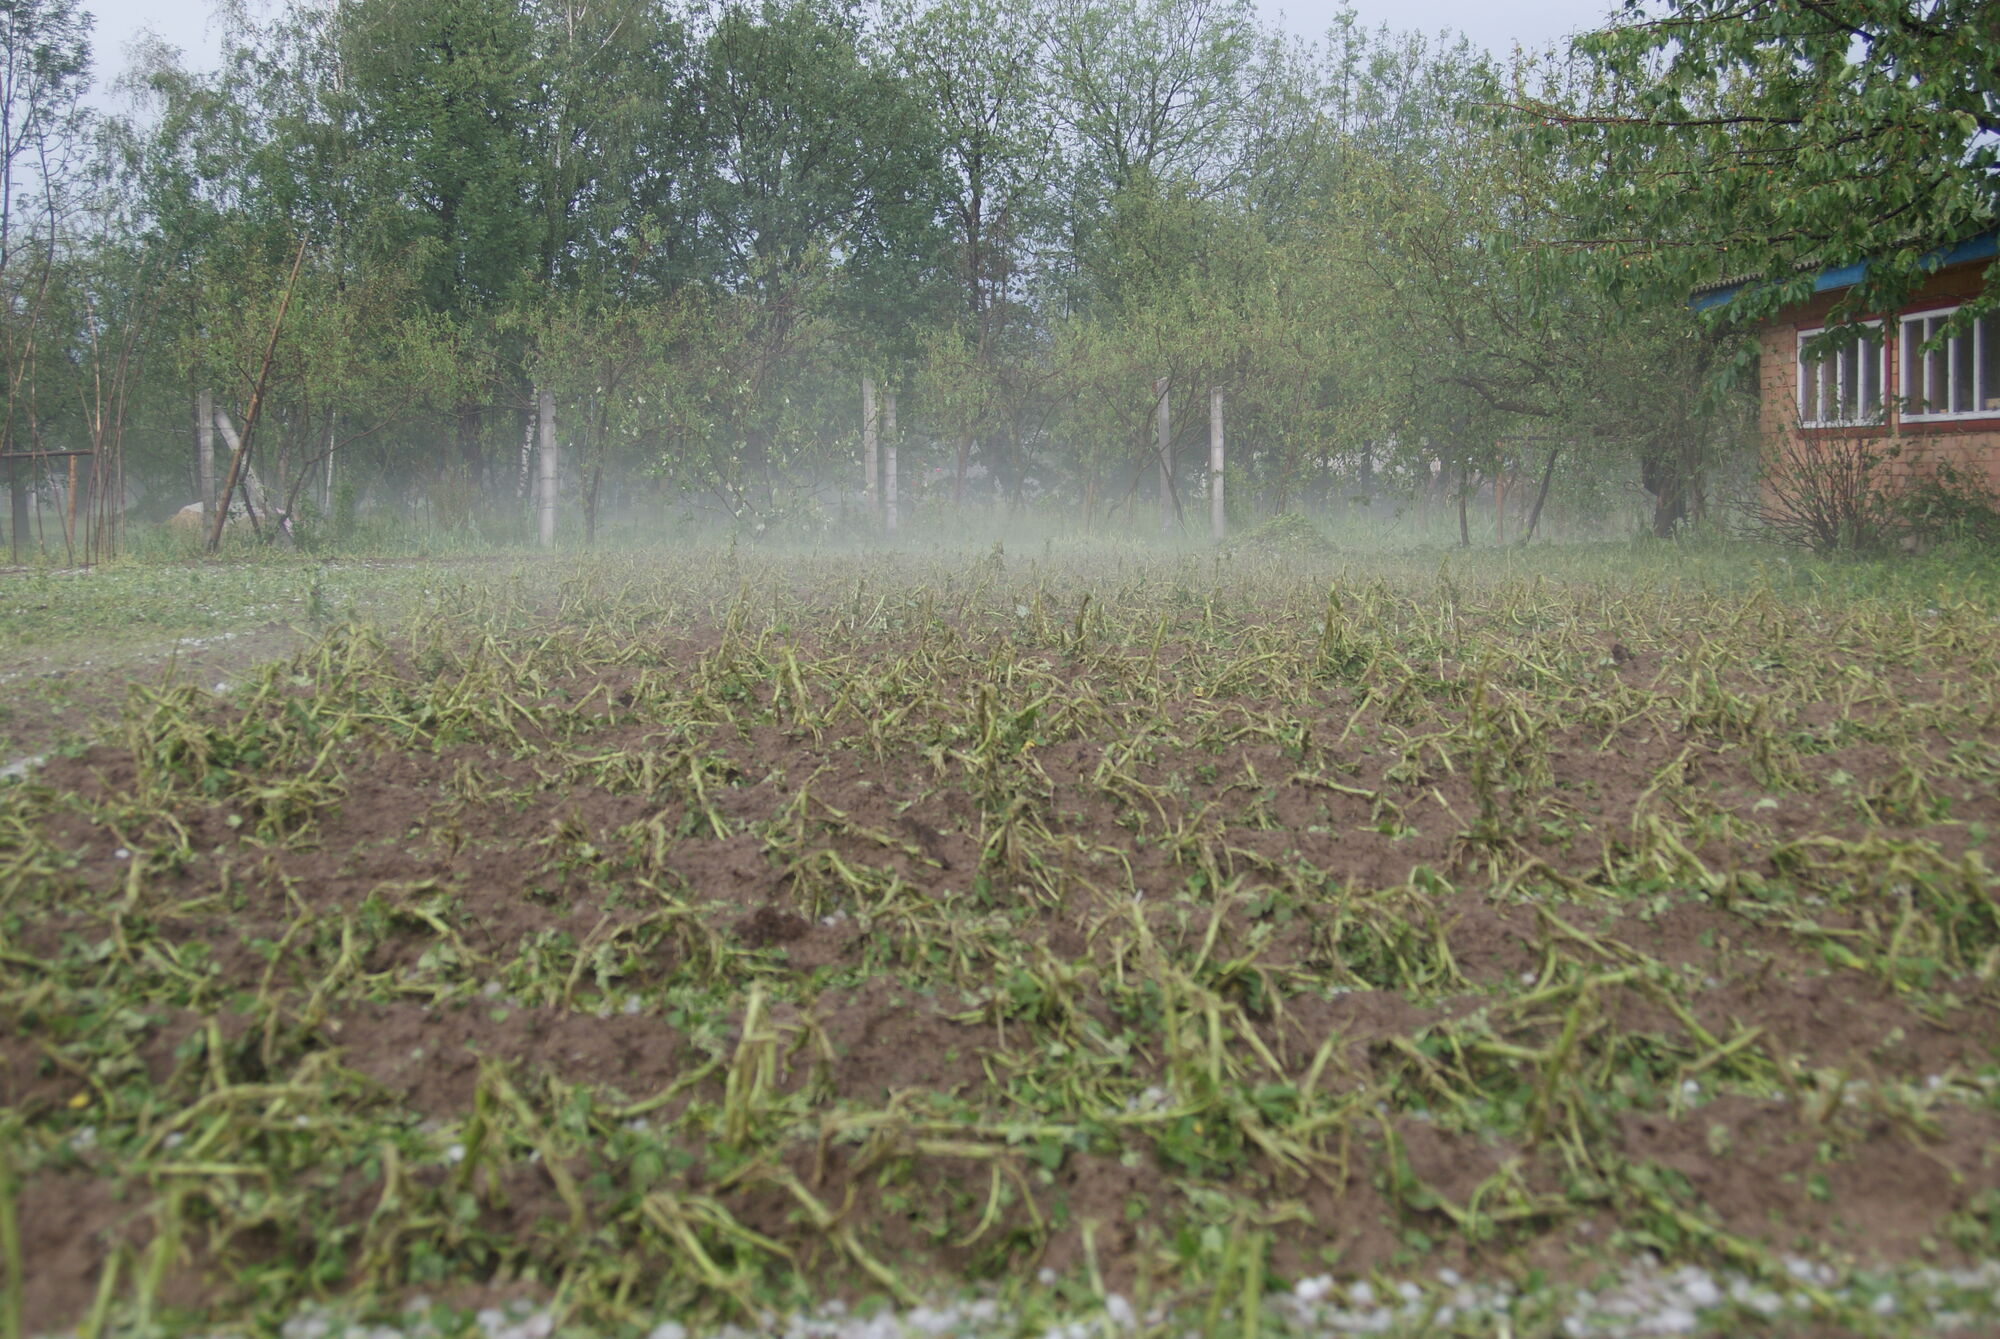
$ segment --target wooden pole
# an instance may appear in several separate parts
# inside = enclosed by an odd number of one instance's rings
[[[558,448],[556,443],[553,396],[551,389],[543,388],[538,392],[539,476],[536,497],[539,545],[544,549],[554,549],[558,469]]]
[[[198,482],[198,499],[202,506],[204,518],[212,519],[216,503],[216,489],[214,447],[214,412],[212,391],[205,388],[198,392],[196,414],[196,459]]]
[[[887,533],[893,537],[898,529],[898,455],[897,392],[887,391],[884,399],[883,448],[885,516]]]
[[[271,520],[266,496],[253,466],[245,462],[239,483],[245,510],[253,531],[258,537],[262,537],[260,514]],[[241,449],[242,441],[226,413],[218,410],[214,420],[215,426],[222,438],[225,449],[233,454]]]
[[[264,499],[253,468],[246,463],[243,467],[240,483],[246,514],[251,523],[253,532],[261,539],[262,533],[259,513],[265,511]],[[218,411],[213,422],[221,435],[225,448],[232,456],[242,451],[242,440],[225,412]]]
[[[1209,396],[1209,465],[1211,529],[1213,540],[1219,543],[1226,538],[1225,481],[1224,399],[1221,388],[1211,388]]]
[[[878,488],[879,472],[879,456],[878,427],[875,384],[871,376],[862,376],[861,383],[862,417],[863,421],[864,490],[867,507],[871,520],[878,513],[880,505]]]
[[[294,292],[306,249],[306,240],[301,238],[293,266],[268,341],[246,414],[244,428],[232,456],[229,470],[206,546],[208,552],[215,553],[219,547],[227,511],[244,467],[261,406],[268,376],[282,324]],[[256,529],[256,520],[253,512],[252,523]]]
[[[1168,378],[1160,377],[1154,382],[1156,433],[1156,452],[1158,456],[1160,504],[1160,530],[1163,535],[1171,534],[1174,526],[1173,486],[1171,456],[1171,433]]]

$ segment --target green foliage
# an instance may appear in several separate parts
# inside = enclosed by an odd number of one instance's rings
[[[1893,501],[1905,527],[1919,544],[1958,544],[1978,553],[2000,550],[2000,498],[1984,480],[1946,460],[1938,462],[1903,487]]]
[[[980,1333],[1089,1310],[1112,1329],[1321,1334],[1355,1314],[1385,1333],[1544,1333],[1598,1300],[1619,1325],[1676,1278],[1711,1278],[1699,1326],[1870,1325],[1885,1295],[1925,1330],[1994,1313],[1990,1274],[1938,1270],[1938,1248],[1990,1255],[2000,1209],[1985,1182],[2000,941],[1981,807],[1995,776],[2000,584],[1992,562],[1930,569],[1748,549],[1540,551],[1507,563],[1287,554],[1172,555],[1071,545],[1025,560],[971,550],[804,557],[694,549],[513,564],[119,566],[9,578],[45,610],[0,608],[10,645],[104,635],[118,608],[158,608],[161,634],[271,620],[270,603],[332,621],[216,694],[120,659],[97,670],[139,685],[93,752],[0,787],[0,1016],[22,1048],[0,1120],[0,1285],[69,1259],[97,1272],[98,1329],[188,1334],[412,1319],[408,1300],[497,1279],[578,1331],[757,1324],[839,1298],[896,1301],[914,1331],[963,1294],[987,1302]],[[1821,1240],[1869,1246],[1867,1267],[1796,1259],[1803,1215]],[[70,1324],[40,1289],[26,1289],[27,1333]],[[433,1308],[441,1334],[496,1325]],[[1561,1256],[1574,1286],[1516,1267]],[[1915,1226],[1885,1240],[1870,1229],[1884,1207]]]
[[[743,0],[710,8],[633,0],[363,0],[229,17],[221,67],[198,73],[149,48],[138,114],[68,140],[96,156],[64,180],[73,213],[48,274],[10,271],[15,432],[103,447],[101,500],[117,475],[162,519],[192,497],[189,409],[201,389],[240,427],[275,328],[251,463],[295,526],[347,511],[505,543],[528,530],[522,444],[538,389],[555,397],[562,541],[697,522],[798,537],[875,528],[860,506],[860,377],[898,395],[901,516],[948,529],[973,505],[1156,533],[1152,385],[1166,379],[1174,532],[1198,532],[1210,390],[1223,394],[1237,516],[1370,506],[1385,495],[1449,524],[1454,501],[1542,474],[1558,499],[1652,492],[1656,535],[1680,534],[1708,518],[1714,472],[1747,435],[1741,397],[1714,393],[1737,350],[1687,315],[1675,279],[1626,283],[1591,250],[1644,189],[1682,257],[1699,190],[1676,194],[1645,146],[1679,110],[1760,98],[1749,56],[1707,92],[1680,58],[1641,70],[1657,27],[1591,37],[1570,67],[1527,58],[1504,70],[1465,42],[1373,31],[1341,13],[1319,46],[1286,38],[1238,0],[899,0],[878,11],[833,0]],[[1789,19],[1731,20],[1698,4],[1672,17],[1699,41],[1823,55]],[[1804,68],[1771,105],[1818,107],[1798,170],[1837,176],[1844,112]],[[1850,77],[1864,88],[1965,54],[1957,33],[1886,37]],[[61,509],[65,552],[90,544],[68,517],[69,482],[37,466],[35,521]],[[1549,130],[1555,109],[1629,103],[1658,113]],[[77,27],[58,46],[71,91],[87,50]],[[287,305],[285,277],[301,240],[306,260]],[[1866,115],[1899,115],[1893,88]],[[1971,158],[1945,175],[1982,181]]]
[[[1817,271],[1867,261],[1867,272],[1832,307],[1835,322],[1899,307],[1934,265],[1935,250],[1996,226],[1995,168],[2000,165],[1999,77],[1990,7],[1976,0],[1843,0],[1811,5],[1741,5],[1720,0],[1678,0],[1663,11],[1633,1],[1613,25],[1579,39],[1578,52],[1587,65],[1571,86],[1521,91],[1521,101],[1540,123],[1539,141],[1571,158],[1588,186],[1570,195],[1575,239],[1595,249],[1615,292],[1683,297],[1693,285],[1738,276],[1755,276],[1725,308],[1727,319],[1754,322],[1810,295]],[[1997,301],[1990,286],[1966,311],[1966,319]]]
[[[1324,531],[1307,518],[1295,512],[1280,514],[1244,531],[1230,540],[1231,547],[1250,551],[1277,554],[1311,555],[1329,552],[1332,547]]]

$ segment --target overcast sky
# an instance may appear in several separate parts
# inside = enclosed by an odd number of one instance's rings
[[[1497,54],[1505,55],[1516,42],[1528,48],[1541,47],[1600,22],[1613,0],[1368,0],[1356,0],[1354,7],[1366,25],[1419,30],[1431,35],[1447,29],[1460,31]],[[125,68],[127,45],[146,27],[184,51],[192,63],[207,65],[214,60],[214,0],[85,0],[96,16],[97,76],[105,84]],[[1338,7],[1337,0],[1257,0],[1266,16],[1281,16],[1288,30],[1307,37],[1320,37]],[[253,10],[263,8],[269,0],[247,0]]]

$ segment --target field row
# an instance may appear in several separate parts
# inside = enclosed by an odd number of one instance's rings
[[[412,1295],[552,1307],[561,1320],[646,1331],[662,1316],[737,1321],[883,1296],[910,1306],[969,1287],[1023,1315],[1118,1305],[1206,1329],[1253,1324],[1262,1303],[1421,1277],[1416,1328],[1555,1325],[1540,1297],[1656,1262],[1742,1281],[1689,1294],[1717,1333],[1764,1321],[1776,1296],[1832,1325],[1889,1327],[1873,1271],[1973,1271],[2000,1252],[2000,910],[1984,852],[2000,818],[2000,630],[1983,606],[1682,582],[1375,568],[1262,558],[1026,561],[695,558],[453,578],[405,625],[344,625],[221,696],[187,684],[139,690],[117,737],[0,794],[0,1135],[25,1253],[26,1330],[284,1317],[331,1299],[352,1316],[398,1313]],[[1439,1316],[1462,1288],[1482,1289],[1484,1312]]]

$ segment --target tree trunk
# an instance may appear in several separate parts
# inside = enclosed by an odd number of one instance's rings
[[[1171,424],[1168,379],[1163,377],[1155,380],[1155,430],[1159,477],[1160,529],[1162,535],[1170,535],[1174,527],[1174,500],[1171,455]]]
[[[603,461],[601,453],[591,466],[590,481],[585,496],[585,549],[594,548],[600,489],[603,471]]]
[[[28,473],[21,459],[8,460],[11,501],[10,512],[10,530],[12,559],[16,564],[25,561],[25,544],[31,524],[28,489],[25,477]]]
[[[481,407],[477,402],[465,401],[458,406],[456,414],[456,433],[458,450],[469,486],[476,492],[480,489],[483,481],[483,454],[479,431]]]
[[[323,521],[330,526],[334,505],[335,469],[335,456],[338,448],[337,427],[337,411],[329,410],[329,416],[321,513]]]
[[[212,392],[205,388],[198,393],[196,412],[196,458],[198,499],[202,506],[203,517],[212,519],[216,505],[216,489],[214,451],[214,413]]]
[[[537,413],[532,410],[524,416],[524,429],[520,451],[517,485],[517,504],[528,499],[533,473],[534,448],[537,424]]]
[[[1643,486],[1654,495],[1656,502],[1652,527],[1655,538],[1671,539],[1678,525],[1687,517],[1690,483],[1698,471],[1684,444],[1672,441],[1654,441],[1641,452],[1641,473]]]
[[[64,521],[64,532],[67,560],[74,564],[78,538],[77,525],[79,512],[77,491],[78,487],[77,457],[72,456],[67,459],[66,510]]]
[[[598,395],[589,401],[595,422],[587,422],[585,439],[579,447],[576,467],[580,477],[588,476],[584,495],[585,549],[594,548],[604,466],[610,438],[610,404],[608,396]]]
[[[538,391],[539,465],[539,485],[537,490],[538,536],[540,547],[553,550],[555,544],[555,530],[558,464],[552,391],[545,388]]]
[[[875,384],[871,376],[863,376],[861,380],[862,428],[864,467],[864,491],[867,511],[871,527],[879,511],[879,442]]]
[[[953,491],[953,504],[955,508],[962,506],[964,488],[969,462],[969,454],[973,440],[971,434],[962,432],[957,441],[956,464]]]
[[[21,463],[17,458],[6,461],[10,504],[9,511],[9,530],[12,562],[19,563],[22,559],[22,544],[25,527],[26,500],[21,481]],[[0,415],[0,452],[13,453],[16,449],[12,431],[11,415]],[[0,220],[0,236],[4,236],[4,220]]]
[[[288,503],[282,517],[289,522],[291,502],[295,499],[296,491],[291,485],[292,476],[291,469],[293,435],[290,429],[290,413],[281,411],[279,415],[279,442],[276,457],[275,476],[280,494]],[[310,436],[309,425],[306,434]]]
[[[1225,483],[1224,397],[1221,388],[1211,388],[1209,396],[1209,461],[1210,513],[1212,539],[1219,544],[1226,536]]]
[[[1458,514],[1461,542],[1461,547],[1470,548],[1468,509],[1468,495],[1470,487],[1470,467],[1468,459],[1461,459],[1458,493]]]
[[[885,393],[883,435],[884,497],[886,532],[894,536],[898,529],[898,454],[897,393],[890,391]]]
[[[1551,447],[1535,502],[1532,507],[1524,532],[1518,543],[1524,547],[1532,540],[1549,491],[1552,475],[1561,446],[1558,444]]]

